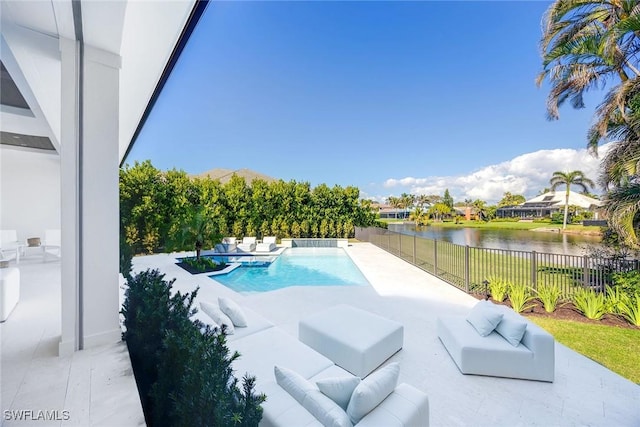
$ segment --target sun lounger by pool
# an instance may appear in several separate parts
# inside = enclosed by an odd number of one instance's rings
[[[265,236],[262,241],[262,242],[256,244],[255,252],[270,252],[276,248],[276,236]]]
[[[237,249],[244,252],[250,252],[255,251],[256,247],[256,237],[244,237],[241,243],[237,245]]]

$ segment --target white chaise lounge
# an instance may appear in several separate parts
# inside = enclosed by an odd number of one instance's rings
[[[224,237],[221,242],[221,243],[215,245],[214,250],[215,248],[215,252],[222,253],[231,253],[236,251],[237,249],[237,245],[236,238],[234,237]]]
[[[270,252],[276,248],[276,236],[265,236],[262,240],[262,242],[257,243],[256,246],[255,251],[258,252]]]
[[[256,391],[266,393],[267,399],[263,404],[263,417],[260,423],[261,427],[321,426],[325,425],[344,426],[425,427],[429,425],[429,406],[427,394],[405,383],[397,385],[393,383],[390,389],[368,411],[357,414],[357,422],[353,423],[346,411],[319,391],[316,381],[359,380],[347,371],[337,366],[334,362],[270,323],[260,315],[246,308],[242,308],[246,327],[232,326],[233,334],[227,336],[227,345],[232,352],[236,351],[241,355],[233,364],[236,377],[240,379],[247,373],[256,376]],[[282,367],[282,371],[292,371],[306,383],[306,391],[304,396],[287,391],[282,385],[282,378],[277,376],[275,366]],[[195,315],[200,321],[214,325],[209,314],[201,311]],[[208,301],[208,309],[218,316],[212,302]],[[227,317],[222,323],[234,323]],[[342,422],[331,421],[335,415]],[[371,376],[373,381],[376,371]]]
[[[480,301],[467,316],[442,316],[437,319],[437,334],[449,354],[462,373],[553,382],[555,369],[554,347],[555,343],[554,337],[535,324],[528,321],[508,307],[494,304],[488,301]],[[484,324],[486,336],[482,336],[472,324],[478,325],[478,319],[488,321]]]
[[[256,247],[256,237],[244,237],[241,243],[237,245],[237,249],[244,252],[250,252],[255,251]]]

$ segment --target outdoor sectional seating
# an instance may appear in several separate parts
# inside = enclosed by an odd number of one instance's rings
[[[553,336],[538,326],[528,321],[508,307],[481,300],[467,316],[442,316],[437,319],[437,334],[449,354],[462,373],[553,382],[555,369],[554,347],[555,343]],[[471,322],[477,323],[477,317],[487,319],[487,312],[495,317],[489,320],[484,331],[488,335],[482,336]]]
[[[271,323],[260,315],[244,307],[243,310],[246,320],[246,327],[233,326],[233,334],[227,336],[227,344],[231,352],[237,351],[241,356],[233,363],[236,377],[240,379],[247,373],[256,377],[256,391],[267,394],[267,399],[263,404],[263,417],[259,425],[263,427],[315,426],[331,425],[336,426],[379,426],[391,427],[412,426],[421,427],[429,425],[429,407],[427,394],[405,383],[392,386],[379,402],[353,424],[343,409],[337,409],[338,405],[319,392],[316,382],[320,380],[330,381],[355,379],[356,377],[335,364],[334,362]],[[307,386],[307,395],[303,398],[284,389],[277,375],[275,366],[295,373]],[[194,317],[211,325],[215,324],[202,309]],[[342,422],[328,420],[328,412],[340,414]],[[205,303],[200,305],[214,311],[212,302]],[[317,406],[316,398],[321,398],[324,406]],[[373,377],[385,367],[369,375]],[[222,322],[231,322],[230,318]]]

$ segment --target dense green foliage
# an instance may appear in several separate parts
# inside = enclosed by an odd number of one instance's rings
[[[194,311],[193,302],[197,294],[197,290],[190,294],[172,293],[173,281],[164,281],[164,275],[157,270],[148,270],[129,278],[122,312],[126,331],[123,336],[127,343],[147,423],[154,426],[257,426],[262,416],[261,404],[265,396],[255,394],[253,388],[254,378],[243,378],[242,392],[232,374],[231,364],[239,355],[229,353],[224,332],[203,327],[200,322],[193,322],[188,318]]]
[[[149,161],[123,167],[120,171],[120,224],[121,240],[130,245],[134,253],[151,253],[163,250],[189,250],[212,247],[223,236],[233,236],[237,237],[274,235],[278,237],[354,237],[354,226],[370,226],[377,222],[368,200],[360,201],[358,188],[335,186],[331,188],[324,184],[311,188],[309,183],[281,180],[271,183],[256,178],[250,185],[242,178],[234,175],[229,182],[222,184],[217,180],[206,178],[191,178],[183,171],[172,170],[164,172],[154,168]]]

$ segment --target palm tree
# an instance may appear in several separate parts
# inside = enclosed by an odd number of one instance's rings
[[[603,88],[606,82],[613,82],[602,103],[597,108],[593,125],[588,132],[587,146],[596,154],[599,142],[606,140],[615,142],[606,155],[599,180],[603,187],[611,189],[605,200],[609,217],[609,224],[625,239],[627,244],[638,245],[638,234],[632,231],[640,216],[640,194],[636,185],[640,180],[639,168],[640,164],[640,73],[639,69],[640,51],[640,0],[555,0],[544,15],[542,44],[543,70],[537,78],[538,86],[547,78],[551,84],[547,107],[550,118],[558,119],[558,107],[568,99],[575,108],[584,108],[583,94],[593,88]]]
[[[640,85],[637,54],[640,49],[640,10],[637,0],[556,0],[548,9],[543,20],[543,35],[541,41],[543,68],[537,79],[538,86],[546,79],[552,84],[547,103],[548,117],[556,120],[559,116],[558,108],[568,99],[574,108],[584,108],[584,94],[591,89],[602,88],[607,80],[618,84],[610,89],[596,113],[596,119],[589,133],[589,147],[596,153],[598,142],[607,135],[610,126],[628,122],[628,102],[640,94]]]
[[[564,211],[563,230],[566,229],[568,214],[570,190],[571,186],[574,185],[580,187],[585,191],[595,186],[595,184],[589,178],[585,177],[583,172],[576,170],[577,171],[564,172],[558,171],[554,172],[550,180],[551,190],[555,191],[556,188],[563,185],[566,186],[566,190]]]
[[[414,208],[414,209],[410,214],[409,219],[413,221],[414,221],[415,225],[418,226],[428,224],[426,220],[427,216],[426,212],[419,206],[418,206]]]
[[[640,225],[640,183],[635,182],[619,187],[609,192],[605,200],[605,210],[608,215],[610,226],[616,230],[622,242],[632,248],[640,249],[638,234],[638,230]]]

